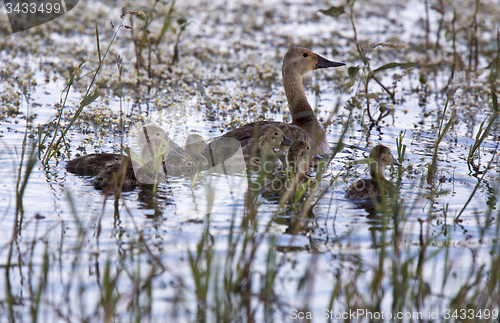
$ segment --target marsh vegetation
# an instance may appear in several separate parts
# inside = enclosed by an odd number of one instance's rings
[[[497,321],[500,295],[499,145],[498,96],[500,85],[500,8],[494,0],[425,0],[408,2],[361,0],[342,2],[202,1],[146,1],[141,8],[129,1],[84,1],[56,21],[10,35],[7,18],[0,15],[0,170],[3,192],[0,202],[0,322],[39,322],[206,321],[285,322],[312,315],[311,322],[325,321],[324,309],[335,319],[347,312],[392,313],[378,321],[413,321],[489,322]],[[313,72],[306,86],[307,95],[326,131],[332,154],[309,173],[311,179],[282,194],[268,194],[252,187],[264,188],[267,174],[227,170],[205,175],[173,176],[153,189],[140,189],[106,196],[94,189],[90,179],[67,173],[63,165],[71,158],[89,153],[122,152],[134,145],[129,136],[137,123],[156,122],[179,144],[192,132],[208,140],[247,122],[264,119],[290,121],[280,70],[284,53],[292,46],[306,47],[324,56],[346,63],[347,67]],[[367,157],[371,148],[380,143],[389,147],[402,166],[388,176],[398,189],[374,204],[348,201],[343,192],[355,180],[368,177],[367,167],[352,162]],[[368,316],[358,316],[358,321],[369,322]]]

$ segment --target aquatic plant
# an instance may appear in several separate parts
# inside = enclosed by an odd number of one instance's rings
[[[345,88],[346,90],[358,83],[358,86],[355,92],[356,93],[351,99],[351,105],[361,108],[359,101],[360,97],[366,99],[366,111],[371,122],[371,126],[378,125],[381,119],[382,119],[390,114],[390,109],[385,108],[386,104],[381,102],[381,98],[375,93],[370,93],[369,88],[370,81],[373,80],[387,93],[394,105],[396,103],[395,90],[398,80],[410,71],[407,71],[418,64],[411,62],[398,63],[396,62],[387,63],[374,69],[371,68],[370,61],[370,55],[372,51],[378,47],[390,48],[399,50],[406,47],[404,45],[385,42],[372,45],[358,40],[358,33],[355,22],[354,13],[354,7],[356,0],[347,2],[346,6],[333,6],[325,10],[320,10],[321,13],[336,18],[345,13],[348,15],[354,35],[354,41],[359,57],[364,64],[360,77],[364,79],[364,93],[358,93],[359,89],[358,75],[361,69],[359,66],[349,67],[348,72],[349,80],[346,84]],[[394,74],[393,91],[383,84],[377,75],[375,74],[395,68],[402,68],[406,70],[401,76]],[[370,109],[370,100],[373,99],[379,103],[379,115],[377,119],[374,118]],[[348,13],[344,10],[349,7]]]
[[[137,9],[147,14],[143,15],[131,16],[130,25],[132,41],[134,45],[136,60],[135,67],[137,75],[143,67],[147,72],[149,78],[153,78],[154,74],[152,55],[155,55],[158,63],[164,63],[164,58],[165,54],[161,51],[161,45],[168,31],[173,31],[176,35],[170,62],[170,66],[175,64],[179,56],[179,51],[178,46],[181,34],[189,24],[183,17],[176,20],[178,26],[175,28],[172,24],[173,16],[175,8],[175,0],[166,2],[155,0],[152,6],[143,6]],[[151,36],[151,30],[152,25],[155,20],[163,20],[162,25],[157,37]],[[166,11],[158,10],[160,5],[166,6],[170,5]],[[138,24],[135,22],[134,17],[140,20],[142,23]],[[142,54],[146,49],[146,60]]]
[[[96,24],[95,31],[97,49],[98,65],[96,69],[83,76],[92,75],[92,78],[88,86],[85,94],[79,105],[78,109],[73,116],[70,121],[58,136],[64,109],[65,108],[69,93],[74,82],[76,75],[85,62],[83,62],[75,69],[71,72],[66,87],[62,90],[60,104],[61,108],[55,122],[52,122],[47,125],[47,129],[43,129],[45,133],[40,139],[39,144],[41,144],[46,141],[48,134],[53,133],[53,137],[48,146],[42,159],[42,164],[47,165],[50,159],[56,155],[62,147],[66,134],[81,114],[84,108],[92,103],[101,95],[97,88],[91,91],[95,83],[101,69],[115,39],[122,27],[127,27],[122,24],[127,14],[143,16],[142,12],[129,10],[122,15],[122,20],[112,37],[106,50],[102,55],[98,27]]]
[[[321,91],[315,109],[328,129],[332,151],[329,159],[310,171],[310,182],[288,195],[264,196],[257,189],[219,210],[212,207],[199,211],[200,218],[180,219],[181,207],[201,202],[194,198],[197,188],[207,192],[203,201],[210,207],[222,192],[202,181],[177,179],[154,192],[140,189],[116,196],[114,205],[90,186],[85,178],[69,177],[55,161],[57,155],[80,145],[86,134],[69,141],[68,134],[79,135],[76,121],[57,145],[66,122],[64,115],[56,132],[57,118],[50,128],[38,128],[31,123],[35,115],[68,108],[67,91],[63,91],[57,110],[40,108],[29,84],[23,89],[23,78],[9,69],[18,61],[12,57],[26,52],[31,44],[10,44],[7,36],[0,43],[3,53],[9,60],[0,73],[2,84],[16,79],[21,100],[9,86],[2,94],[2,147],[8,147],[18,130],[17,153],[1,149],[1,175],[14,181],[5,180],[0,221],[4,236],[0,244],[4,296],[0,301],[0,321],[175,321],[286,321],[311,317],[310,321],[323,321],[316,313],[326,309],[339,322],[350,311],[380,315],[381,311],[411,315],[394,321],[472,321],[497,322],[500,279],[500,214],[498,210],[498,160],[497,43],[487,48],[481,33],[499,27],[482,25],[496,16],[497,4],[490,1],[464,1],[469,6],[452,8],[454,2],[438,1],[440,14],[427,2],[413,44],[406,44],[417,65],[398,84],[402,100],[396,100],[394,112],[397,121],[408,110],[416,121],[385,126],[372,105],[391,102],[391,96],[382,88],[378,99],[361,93],[349,102],[362,109],[346,109]],[[284,103],[278,82],[264,70],[278,63],[282,56],[275,43],[306,42],[283,34],[283,25],[295,23],[278,5],[250,4],[227,9],[227,21],[214,8],[221,9],[211,2],[202,3],[208,8],[194,8],[190,21],[210,9],[203,27],[218,19],[216,27],[236,20],[226,40],[233,52],[219,50],[212,39],[194,44],[199,47],[187,58],[194,64],[178,78],[188,85],[175,88],[176,93],[150,86],[161,97],[172,97],[172,101],[195,100],[196,120],[206,121],[205,136],[252,118],[280,118]],[[376,142],[393,143],[396,136],[397,158],[405,165],[391,175],[399,191],[370,206],[343,201],[344,183],[363,175],[348,164]],[[341,54],[361,61],[362,67],[349,69],[349,75],[319,75],[314,86],[325,86],[334,93],[348,81],[365,85],[368,68],[373,72],[381,56],[390,53],[391,62],[405,62],[403,52],[393,50],[372,56],[366,71],[357,46],[344,46],[342,35],[334,31],[323,39],[318,34],[311,46],[328,48],[333,42]],[[110,96],[120,98],[120,109],[142,110],[140,104],[129,103],[127,84],[135,84],[132,56],[123,51],[113,64],[104,65],[99,74],[110,66],[119,78]],[[475,66],[476,49],[479,69],[487,67],[488,74],[462,87],[452,97],[448,95],[456,76]],[[358,125],[368,99],[373,119],[381,127],[368,131]],[[358,36],[362,34],[360,16],[371,18],[368,10],[394,8],[396,4],[369,4],[354,21]],[[69,63],[62,62],[40,72],[43,80],[66,74]],[[54,136],[49,166],[38,170],[37,157],[42,158]],[[391,93],[396,93],[381,75],[395,70],[389,69],[374,74]],[[50,41],[43,26],[24,38],[34,36]],[[81,68],[66,83],[78,90]],[[348,14],[343,14],[342,29],[353,30]],[[265,174],[251,174],[253,183],[265,183]],[[204,95],[195,94],[197,81],[207,87]],[[105,137],[123,147],[123,141],[112,133]],[[185,186],[190,193],[174,198],[175,192]],[[376,94],[377,82],[370,78],[370,95]],[[141,52],[147,68],[148,45]],[[127,129],[126,121],[120,120],[120,134]],[[105,140],[104,149],[120,149]],[[134,28],[145,22],[134,17]],[[99,88],[102,100],[106,100],[106,90]],[[296,9],[299,5],[292,3],[285,8]],[[99,26],[100,46],[104,34]],[[176,2],[183,9],[190,4]],[[368,315],[357,320],[371,321]]]

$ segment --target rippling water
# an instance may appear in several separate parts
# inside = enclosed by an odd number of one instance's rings
[[[339,105],[327,130],[330,146],[334,148],[347,124],[344,148],[328,166],[322,185],[339,176],[308,215],[301,228],[296,222],[302,211],[300,203],[280,208],[278,197],[259,197],[255,218],[246,217],[247,178],[244,171],[198,176],[172,176],[155,191],[138,188],[116,200],[93,189],[92,179],[67,173],[62,155],[45,168],[37,161],[22,194],[22,213],[16,212],[16,193],[22,185],[31,145],[39,134],[31,138],[20,170],[28,107],[20,89],[28,81],[30,115],[34,115],[33,125],[44,124],[56,116],[60,93],[65,85],[64,65],[73,66],[88,58],[89,72],[95,62],[92,31],[85,19],[96,21],[107,44],[112,34],[107,20],[118,21],[115,5],[98,2],[80,5],[67,15],[74,20],[61,20],[56,38],[49,26],[8,36],[2,41],[0,92],[4,93],[0,135],[0,170],[3,192],[0,202],[0,262],[6,274],[0,276],[0,321],[32,318],[38,290],[42,290],[37,317],[43,321],[105,320],[110,312],[114,321],[144,320],[215,321],[223,316],[250,321],[289,321],[294,310],[317,312],[330,308],[339,314],[354,308],[376,311],[439,311],[442,320],[454,297],[471,283],[468,297],[483,297],[480,287],[495,279],[498,256],[498,122],[494,123],[472,164],[466,161],[482,122],[492,117],[491,101],[485,81],[486,72],[460,87],[453,97],[444,118],[446,124],[454,111],[457,115],[439,147],[435,182],[426,183],[445,103],[445,88],[451,71],[443,61],[433,70],[423,64],[425,54],[414,48],[424,41],[424,6],[414,1],[404,6],[360,1],[356,6],[359,37],[372,44],[381,42],[409,43],[405,56],[395,49],[371,53],[372,68],[395,60],[420,61],[421,66],[407,72],[396,87],[394,104],[372,80],[368,89],[381,97],[371,101],[371,111],[377,119],[381,106],[390,113],[372,128],[364,112],[353,106],[353,119],[348,123],[349,103],[355,89],[365,87],[359,77],[352,89],[345,90],[347,68],[315,72],[306,88],[309,101],[318,108],[320,120],[326,120]],[[191,22],[180,41],[180,61],[169,70],[156,64],[161,81],[134,76],[134,53],[126,30],[111,48],[125,58],[124,95],[122,102],[115,94],[116,66],[110,62],[98,82],[103,96],[87,109],[68,134],[70,154],[119,151],[120,142],[129,143],[128,136],[120,136],[118,120],[120,108],[126,120],[125,131],[140,118],[158,123],[180,144],[190,132],[211,139],[235,125],[260,118],[290,121],[280,75],[281,58],[290,45],[300,45],[353,66],[363,66],[352,44],[352,30],[348,18],[334,20],[317,12],[328,5],[309,3],[200,2],[196,4],[176,4],[176,13]],[[356,179],[368,177],[366,166],[350,163],[368,156],[370,148],[381,142],[397,156],[396,139],[402,133],[406,149],[401,175],[399,207],[405,209],[394,217],[368,203],[355,203],[344,198],[345,188]],[[67,110],[75,111],[88,78],[81,80],[71,93]],[[201,79],[214,105],[214,119],[208,117],[209,112],[196,84]],[[438,29],[439,12],[430,12],[431,30]],[[491,308],[492,300],[474,303],[473,310]],[[71,29],[81,33],[82,44],[73,45]],[[382,84],[391,84],[395,71],[380,76]],[[477,185],[477,190],[459,218],[455,220]],[[396,183],[399,174],[396,168],[389,177]],[[19,105],[19,114],[4,112]],[[480,39],[495,38],[485,30]],[[437,60],[429,49],[429,65]],[[483,69],[489,57],[485,55],[479,63]],[[320,87],[320,96],[314,94],[315,83]],[[26,47],[16,44],[25,36]],[[496,14],[481,12],[489,20]],[[97,4],[96,12],[84,11]],[[425,86],[418,80],[427,76]],[[165,55],[173,48],[164,47]]]

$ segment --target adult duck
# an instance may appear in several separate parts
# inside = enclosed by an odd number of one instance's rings
[[[287,100],[292,118],[292,124],[273,121],[264,121],[254,122],[244,125],[225,134],[223,137],[232,137],[236,139],[244,146],[249,145],[250,139],[258,135],[261,127],[270,124],[280,128],[286,136],[293,141],[298,140],[302,140],[308,143],[314,149],[315,153],[322,155],[328,154],[330,150],[323,128],[317,119],[307,99],[303,86],[303,75],[310,71],[323,68],[336,67],[345,65],[345,63],[335,62],[327,59],[307,49],[297,47],[289,49],[285,56],[283,61],[282,74]]]
[[[395,192],[395,185],[385,178],[384,174],[386,166],[393,165],[402,166],[393,156],[389,148],[379,144],[371,150],[369,159],[370,179],[360,179],[346,189],[346,198],[353,200],[364,200],[376,198],[381,198],[382,191],[386,193]]]

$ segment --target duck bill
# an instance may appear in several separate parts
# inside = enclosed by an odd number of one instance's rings
[[[394,157],[393,160],[392,165],[401,166],[403,165],[396,159]]]
[[[316,69],[322,68],[337,67],[346,65],[345,63],[337,62],[329,60],[321,56],[316,54],[318,61],[318,62],[316,65]]]
[[[281,145],[285,146],[289,146],[293,143],[292,142],[288,137],[284,136],[284,138],[281,144]]]

